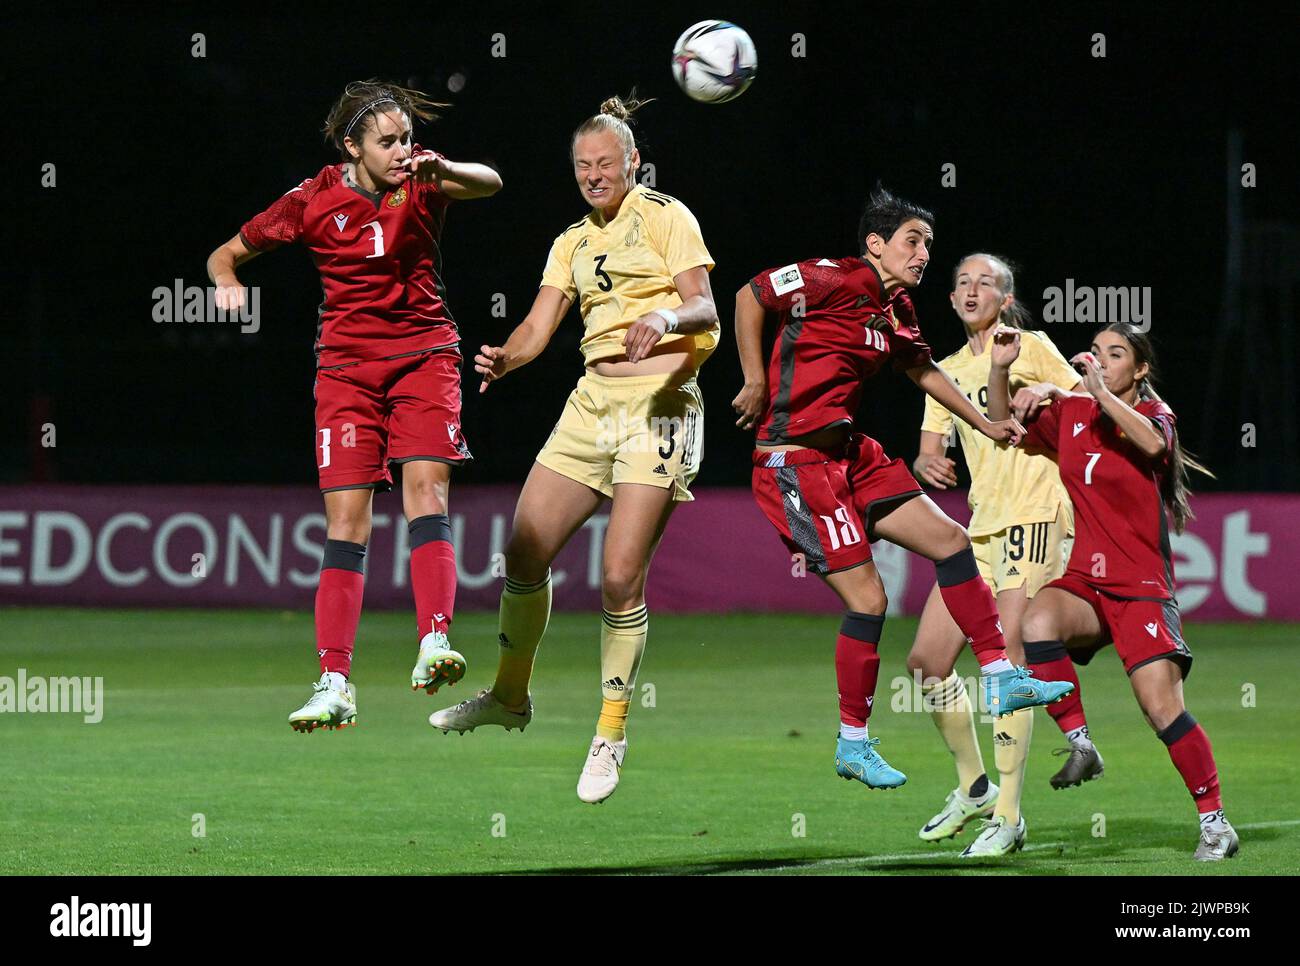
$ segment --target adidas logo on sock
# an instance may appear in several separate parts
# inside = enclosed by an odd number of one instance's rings
[[[994,741],[995,745],[1006,747],[1014,745],[1017,742],[1010,735],[1004,732],[996,732],[994,736]]]
[[[620,691],[625,690],[625,684],[622,678],[616,676],[602,683],[602,687],[609,690]]]
[[[500,646],[507,649],[512,648],[512,645],[505,633],[499,633],[499,642]]]
[[[669,475],[663,463],[659,463],[652,472],[658,475]]]

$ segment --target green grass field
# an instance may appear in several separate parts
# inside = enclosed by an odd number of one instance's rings
[[[415,644],[409,614],[364,614],[352,677],[359,691],[359,727],[297,735],[285,723],[317,675],[309,613],[12,609],[0,612],[0,674],[104,676],[103,722],[88,725],[76,714],[0,714],[0,756],[5,778],[0,804],[0,874],[234,874],[600,872],[838,874],[1274,874],[1300,871],[1296,627],[1283,625],[1188,625],[1187,638],[1197,656],[1187,702],[1214,742],[1229,816],[1241,833],[1242,853],[1231,862],[1207,866],[1189,860],[1197,836],[1194,809],[1163,747],[1141,719],[1114,651],[1103,651],[1082,676],[1091,729],[1106,760],[1106,777],[1077,789],[1053,791],[1046,781],[1060,763],[1049,752],[1064,742],[1046,714],[1038,716],[1024,802],[1029,847],[1011,860],[971,862],[956,856],[974,832],[935,846],[915,837],[955,783],[951,762],[926,714],[896,712],[892,679],[902,675],[915,620],[890,619],[872,729],[889,760],[910,775],[906,787],[888,793],[841,780],[833,772],[836,695],[833,667],[834,616],[652,616],[651,640],[638,685],[654,685],[654,707],[633,706],[627,764],[618,793],[599,808],[579,803],[573,791],[599,708],[597,617],[556,614],[533,681],[537,715],[525,734],[485,730],[461,737],[431,730],[426,715],[490,682],[496,661],[495,614],[458,615],[453,639],[471,661],[466,681],[431,698],[406,689]],[[987,765],[992,768],[991,725],[979,724]],[[1256,687],[1254,707],[1242,707],[1246,684]],[[193,836],[198,813],[207,835]]]

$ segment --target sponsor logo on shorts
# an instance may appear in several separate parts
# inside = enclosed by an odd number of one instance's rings
[[[666,476],[669,475],[663,463],[660,463],[654,468],[653,473]]]
[[[1007,575],[1010,576],[1019,576],[1019,571],[1014,565],[1008,570]]]
[[[795,508],[797,510],[801,509],[801,501],[798,493],[794,491],[791,491],[786,494]]]
[[[1154,638],[1157,636],[1158,626],[1156,622],[1151,622],[1144,625],[1145,630]]]

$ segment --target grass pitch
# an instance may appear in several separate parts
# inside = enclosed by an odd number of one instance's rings
[[[1064,742],[1046,713],[1037,717],[1023,806],[1029,828],[1027,851],[998,861],[957,859],[974,826],[953,841],[930,845],[915,836],[955,783],[951,761],[929,719],[896,686],[916,621],[893,617],[885,627],[881,683],[871,724],[886,757],[910,776],[906,787],[886,793],[841,780],[833,772],[837,704],[833,667],[834,615],[676,616],[655,612],[629,728],[630,749],[620,789],[604,806],[583,805],[573,792],[599,708],[598,617],[557,613],[538,659],[534,722],[523,735],[488,728],[460,738],[430,729],[426,715],[489,684],[496,664],[495,614],[458,615],[452,639],[471,662],[466,681],[431,698],[408,690],[416,639],[409,614],[363,614],[352,677],[359,691],[359,727],[299,736],[285,722],[318,675],[309,613],[10,609],[0,612],[0,676],[103,676],[104,720],[87,725],[79,714],[1,714],[0,874],[403,874],[583,872],[845,874],[1293,874],[1300,870],[1296,629],[1287,625],[1188,625],[1185,634],[1196,656],[1187,703],[1213,739],[1229,816],[1241,833],[1241,855],[1217,866],[1191,862],[1197,831],[1194,808],[1162,745],[1145,726],[1114,651],[1103,651],[1081,675],[1091,730],[1107,762],[1103,780],[1056,792],[1046,782],[1061,762],[1049,753]],[[979,723],[986,764],[992,769],[991,724]],[[959,671],[975,674],[968,656]]]

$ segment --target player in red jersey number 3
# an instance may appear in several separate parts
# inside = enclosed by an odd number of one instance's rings
[[[485,165],[454,162],[412,143],[412,118],[431,120],[438,105],[416,91],[368,80],[349,85],[326,118],[325,135],[343,157],[290,190],[209,257],[208,267],[220,308],[238,307],[244,296],[235,268],[262,253],[300,240],[311,252],[325,290],[316,334],[315,424],[319,482],[325,503],[327,535],[315,605],[316,645],[322,673],[310,699],[288,719],[301,732],[356,723],[356,690],[347,682],[362,603],[366,546],[370,535],[373,492],[391,486],[391,466],[400,466],[420,648],[411,686],[431,693],[463,676],[464,660],[448,643],[456,586],[456,566],[447,511],[450,468],[472,458],[460,428],[460,359],[458,329],[444,301],[438,263],[442,227],[450,200],[489,197],[502,187],[500,177]]]

